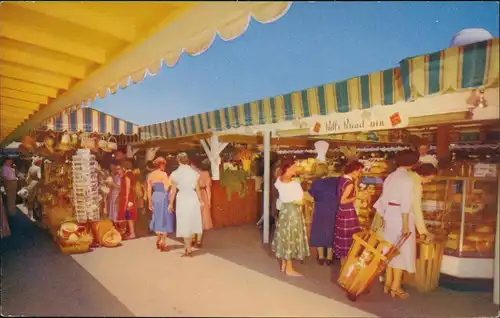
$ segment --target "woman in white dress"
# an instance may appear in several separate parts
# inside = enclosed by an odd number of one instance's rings
[[[172,172],[171,177],[172,184],[170,198],[169,211],[174,211],[173,205],[176,193],[178,192],[175,208],[176,218],[176,236],[184,238],[185,250],[184,256],[192,256],[192,235],[202,233],[202,221],[200,209],[203,204],[202,200],[200,187],[198,182],[200,175],[189,164],[189,159],[186,153],[178,153],[177,158],[179,166],[176,170]]]
[[[377,211],[384,220],[384,239],[394,245],[403,235],[409,235],[407,241],[401,246],[399,255],[393,258],[389,264],[386,273],[386,279],[384,291],[394,297],[407,298],[408,294],[402,289],[402,281],[403,271],[410,273],[415,273],[416,251],[415,228],[415,220],[412,212],[413,208],[413,198],[415,194],[414,183],[409,171],[418,161],[419,155],[416,151],[406,150],[397,154],[396,161],[398,168],[385,179],[383,186],[383,191],[381,196],[374,206]]]

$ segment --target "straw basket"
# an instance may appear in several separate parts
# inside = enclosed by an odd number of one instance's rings
[[[398,242],[393,245],[383,239],[373,232],[366,231],[353,234],[354,241],[351,247],[346,261],[342,267],[340,276],[337,283],[345,290],[349,300],[354,301],[362,294],[369,292],[369,288],[371,284],[382,272],[386,267],[389,262],[398,252],[401,245],[405,242],[409,235],[402,236]]]
[[[115,247],[120,245],[121,241],[121,236],[119,232],[114,228],[112,221],[108,220],[102,220],[97,222],[93,222],[92,227],[92,231],[97,237],[99,244],[104,247]]]
[[[90,242],[80,242],[70,245],[64,245],[58,244],[60,251],[65,254],[80,254],[89,252],[90,248]]]
[[[108,142],[104,136],[101,136],[101,137],[98,143],[99,148],[103,150],[106,150],[108,146]]]
[[[446,237],[436,235],[432,242],[426,242],[419,240],[417,242],[417,252],[416,269],[415,274],[408,276],[408,283],[420,292],[429,292],[435,289],[439,286],[439,280],[444,248]]]
[[[107,141],[107,147],[109,151],[116,151],[118,148],[118,144],[116,138],[114,136],[110,136]]]

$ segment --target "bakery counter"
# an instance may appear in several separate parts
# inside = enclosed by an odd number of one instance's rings
[[[430,184],[424,185],[423,199],[422,206],[426,223],[431,231],[446,233],[447,237],[445,244],[443,261],[441,267],[441,273],[460,278],[476,278],[491,279],[493,275],[495,246],[495,233],[497,226],[498,202],[499,198],[498,180],[494,178],[456,177],[439,176]]]

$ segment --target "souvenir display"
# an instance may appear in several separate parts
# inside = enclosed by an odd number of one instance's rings
[[[72,165],[73,175],[73,200],[77,222],[82,223],[89,221],[96,221],[100,220],[100,199],[99,192],[98,175],[96,170],[97,164],[94,155],[90,154],[90,149],[79,149],[73,157]]]

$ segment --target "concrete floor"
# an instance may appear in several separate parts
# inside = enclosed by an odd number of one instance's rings
[[[162,254],[155,249],[155,237],[147,237],[125,242],[122,247],[110,249],[97,249],[87,254],[68,256],[60,254],[46,231],[38,228],[28,221],[22,214],[12,221],[13,236],[2,241],[2,315],[65,316],[251,316],[352,317],[409,317],[494,316],[499,313],[489,293],[454,292],[442,289],[424,295],[410,289],[411,297],[406,300],[394,300],[382,293],[378,283],[369,294],[362,297],[355,303],[348,301],[339,287],[331,283],[331,268],[318,266],[312,258],[297,268],[305,275],[301,278],[288,277],[280,273],[277,263],[260,243],[260,234],[253,225],[209,231],[206,235],[203,249],[196,252],[193,258],[181,258],[182,246],[180,242],[171,240],[174,251]]]

